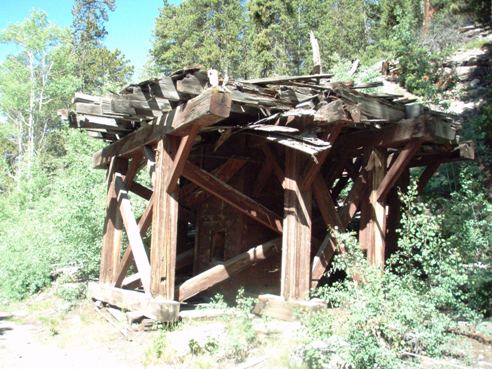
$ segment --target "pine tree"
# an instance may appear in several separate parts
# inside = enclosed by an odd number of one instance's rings
[[[72,28],[72,32],[74,47],[74,51],[79,62],[78,75],[82,82],[82,88],[85,92],[102,94],[108,90],[116,89],[127,83],[133,72],[133,68],[118,48],[112,52],[102,44],[107,32],[104,24],[108,19],[109,11],[115,11],[115,0],[75,0],[72,12],[73,17]]]
[[[211,68],[215,68],[223,73],[227,72],[235,77],[245,77],[248,73],[247,69],[249,50],[245,39],[246,29],[245,13],[241,1],[237,0],[189,0],[175,6],[166,1],[156,21],[154,42],[151,52],[153,59],[162,73],[169,73],[190,64],[198,63]]]

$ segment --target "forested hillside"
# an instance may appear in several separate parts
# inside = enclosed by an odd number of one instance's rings
[[[57,110],[70,108],[75,91],[98,95],[117,92],[130,81],[141,79],[124,55],[105,46],[106,22],[119,2],[113,0],[74,0],[71,28],[63,28],[51,23],[49,14],[35,10],[21,22],[0,30],[0,42],[16,44],[18,53],[8,56],[0,65],[0,301],[20,300],[50,286],[57,271],[66,267],[76,267],[80,280],[87,280],[98,275],[105,193],[105,173],[91,169],[91,156],[104,144],[68,127],[57,117]],[[482,48],[492,54],[492,45],[487,41],[464,37],[463,27],[473,24],[490,27],[492,2],[480,0],[248,0],[186,0],[176,4],[165,0],[155,21],[154,35],[143,77],[159,76],[193,63],[216,69],[223,75],[238,79],[283,75],[309,74],[313,71],[312,50],[308,34],[312,31],[319,42],[323,71],[332,71],[339,80],[371,81],[380,77],[381,61],[396,63],[395,81],[425,102],[446,112],[452,99],[463,100],[474,88],[463,82],[448,57],[457,51]],[[460,114],[463,126],[462,137],[476,142],[476,161],[443,164],[422,195],[418,195],[414,187],[403,197],[405,205],[400,236],[401,250],[390,259],[383,275],[370,271],[361,259],[352,235],[339,235],[352,248],[349,257],[337,259],[332,272],[342,271],[349,276],[363,271],[367,277],[362,287],[350,280],[313,292],[334,307],[347,307],[351,314],[344,329],[351,346],[347,354],[355,368],[398,368],[403,351],[435,356],[443,355],[443,344],[458,321],[475,322],[492,315],[492,104],[492,71],[483,63],[478,80],[480,102]],[[333,328],[320,326],[319,317],[314,317],[305,324],[312,340],[323,339]],[[319,350],[307,345],[303,355],[312,367],[323,367]],[[60,294],[69,299],[81,297],[84,291],[60,288]],[[361,64],[352,76],[348,73],[357,58]]]

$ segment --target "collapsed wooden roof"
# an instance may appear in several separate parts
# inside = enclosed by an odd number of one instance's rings
[[[461,127],[451,117],[428,109],[419,104],[397,95],[362,93],[364,89],[376,87],[378,83],[360,84],[332,82],[329,74],[268,78],[240,81],[219,79],[216,71],[191,67],[176,72],[170,76],[129,85],[118,94],[102,97],[76,93],[74,100],[75,112],[61,112],[71,127],[85,129],[90,136],[112,143],[94,157],[94,167],[106,167],[111,156],[128,154],[134,146],[152,143],[157,137],[167,134],[183,136],[195,125],[201,134],[213,131],[220,133],[219,145],[234,134],[245,134],[256,135],[311,155],[315,161],[318,155],[333,145],[323,133],[335,125],[342,125],[342,138],[335,143],[356,149],[366,145],[392,147],[401,145],[411,139],[421,139],[425,145],[421,146],[421,154],[453,158],[474,156],[469,143],[459,144],[456,132]],[[198,115],[204,110],[208,110],[208,118],[198,122],[192,117]]]

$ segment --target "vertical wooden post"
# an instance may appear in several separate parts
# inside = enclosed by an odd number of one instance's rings
[[[178,211],[177,192],[169,193],[167,192],[174,162],[174,158],[177,148],[176,138],[167,135],[158,142],[156,150],[154,200],[153,207],[151,249],[150,255],[151,263],[151,292],[154,296],[158,295],[170,300],[174,299],[175,270],[177,237]]]
[[[297,300],[306,298],[309,292],[310,284],[311,219],[312,194],[310,188],[301,192],[300,188],[302,180],[302,154],[294,150],[286,149],[284,189],[284,212],[282,246],[281,289],[281,295],[287,300]]]
[[[108,174],[108,181],[109,183],[107,196],[106,215],[104,229],[103,243],[101,253],[100,274],[99,281],[102,283],[114,283],[116,279],[119,267],[121,248],[121,242],[123,223],[119,210],[117,196],[115,188],[115,178],[117,173],[125,174],[128,166],[128,159],[113,157]]]
[[[378,201],[378,188],[383,180],[386,172],[386,168],[387,156],[385,151],[381,149],[375,149],[372,153],[370,158],[371,164],[371,181],[370,179],[371,191],[369,197],[369,213],[370,217],[369,224],[369,237],[367,248],[367,257],[370,264],[374,266],[383,267],[385,258],[385,246],[386,224],[386,208],[384,204]]]

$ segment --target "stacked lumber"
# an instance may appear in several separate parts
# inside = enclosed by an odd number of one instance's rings
[[[117,94],[101,97],[77,93],[74,98],[75,112],[61,112],[62,116],[68,120],[70,127],[84,129],[92,136],[110,142],[115,142],[133,132],[148,126],[168,126],[160,133],[182,135],[171,122],[179,106],[183,108],[189,101],[210,91],[218,91],[231,96],[230,116],[220,120],[220,124],[202,125],[200,133],[213,131],[220,132],[224,139],[234,134],[244,133],[263,137],[267,140],[301,151],[314,157],[332,145],[319,134],[337,124],[343,123],[343,133],[364,130],[373,131],[413,119],[424,119],[454,132],[460,127],[448,117],[429,110],[416,103],[408,104],[398,95],[362,93],[362,89],[378,87],[379,83],[356,85],[352,82],[332,82],[330,74],[322,74],[239,80],[218,79],[216,71],[207,71],[197,66],[191,66],[159,79],[153,79],[130,85]],[[442,141],[454,141],[454,134],[443,135]]]

